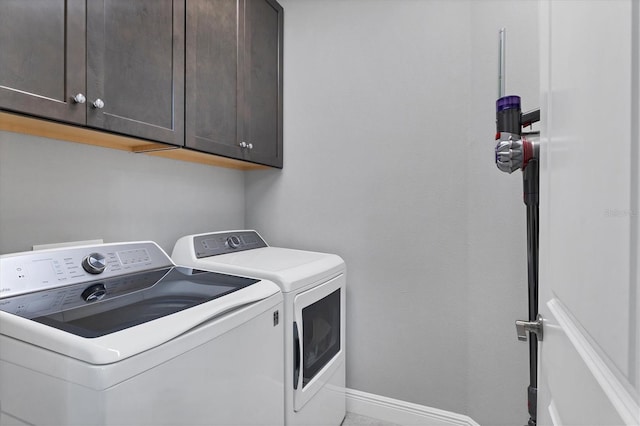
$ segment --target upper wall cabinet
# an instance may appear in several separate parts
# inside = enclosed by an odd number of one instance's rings
[[[0,5],[0,108],[61,120],[160,142],[182,145],[184,140],[184,0],[1,0]]]
[[[183,145],[184,138],[184,0],[87,0],[87,96],[88,100],[87,123],[90,126],[162,142]]]
[[[282,150],[282,84],[283,8],[274,0],[188,0],[186,6],[186,147],[202,151],[281,168],[283,163]]]
[[[73,97],[80,94],[85,99],[86,63],[85,38],[86,20],[85,0],[1,0],[0,5],[0,107],[12,110],[59,120],[82,124],[86,123],[86,110],[84,106],[74,102]]]

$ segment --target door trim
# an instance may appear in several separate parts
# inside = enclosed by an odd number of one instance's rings
[[[633,396],[633,386],[626,380],[609,359],[596,345],[561,301],[557,299],[552,299],[547,304],[548,309],[552,313],[560,328],[565,334],[585,364],[604,392],[619,415],[627,425],[635,425],[640,424],[640,406],[636,401],[637,396]]]

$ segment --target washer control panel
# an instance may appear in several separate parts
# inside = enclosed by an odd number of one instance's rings
[[[172,261],[157,244],[150,242],[120,243],[78,247],[70,247],[12,254],[0,256],[0,299],[21,294],[70,285],[79,284],[98,279],[106,279],[142,271],[173,266]],[[101,297],[100,290],[88,293],[87,298],[93,300]]]
[[[193,238],[194,250],[197,259],[201,258],[264,247],[268,246],[256,231],[232,231],[230,232],[222,232],[196,236]]]

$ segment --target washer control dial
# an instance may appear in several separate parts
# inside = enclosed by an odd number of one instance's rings
[[[91,253],[82,260],[82,266],[87,273],[95,274],[99,274],[105,271],[106,265],[106,257],[99,253]]]
[[[235,249],[238,248],[241,244],[241,242],[238,236],[232,235],[227,238],[226,242],[229,248]]]
[[[106,294],[106,289],[105,284],[99,283],[90,286],[85,289],[81,295],[82,298],[87,302],[94,302],[99,300],[103,298]]]

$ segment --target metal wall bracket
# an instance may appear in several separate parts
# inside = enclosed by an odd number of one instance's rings
[[[543,321],[542,317],[539,313],[536,321],[526,321],[516,320],[515,324],[517,332],[518,340],[523,341],[528,341],[527,332],[536,334],[537,341],[543,341]]]

